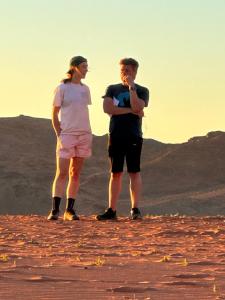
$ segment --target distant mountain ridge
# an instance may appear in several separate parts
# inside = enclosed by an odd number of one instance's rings
[[[144,142],[142,158],[143,198],[140,205],[144,214],[175,214],[204,215],[225,214],[225,132],[219,131],[209,132],[206,136],[194,137],[182,144],[165,144],[152,139],[146,139]],[[51,125],[51,121],[47,119],[35,118],[22,116],[11,118],[0,118],[0,136],[1,140],[0,155],[0,214],[46,214],[51,205],[51,186],[55,170],[55,147],[56,139]],[[109,173],[109,167],[107,153],[107,135],[102,136],[94,136],[93,147],[93,156],[86,161],[81,178],[81,184],[77,204],[79,213],[90,214],[97,213],[105,208],[107,204],[107,193]],[[118,205],[118,213],[127,214],[129,210],[128,178],[124,173],[124,185]]]

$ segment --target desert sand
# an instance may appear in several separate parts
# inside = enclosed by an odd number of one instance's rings
[[[216,299],[225,299],[225,218],[221,217],[150,216],[145,216],[141,221],[132,221],[125,217],[121,217],[116,221],[99,222],[95,220],[93,215],[89,216],[81,216],[81,221],[65,222],[61,219],[54,222],[47,221],[46,217],[37,215],[25,216],[1,215],[0,220],[0,300],[14,299],[22,300],[39,299],[141,299],[162,300],[191,299],[197,300]]]

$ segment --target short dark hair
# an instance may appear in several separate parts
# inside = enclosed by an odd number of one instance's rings
[[[119,64],[122,65],[130,65],[134,67],[136,69],[138,69],[139,65],[139,64],[135,59],[131,58],[125,58],[121,59]]]

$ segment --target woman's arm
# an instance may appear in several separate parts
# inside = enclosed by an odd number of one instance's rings
[[[61,131],[60,125],[59,116],[60,107],[56,106],[53,106],[52,113],[52,125],[56,134],[57,138],[60,135]]]

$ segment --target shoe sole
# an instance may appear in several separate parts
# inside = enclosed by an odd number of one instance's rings
[[[70,218],[64,217],[63,220],[66,221],[76,221],[80,220],[79,217],[75,218]]]
[[[54,221],[58,220],[59,217],[58,216],[56,217],[50,216],[52,217],[47,217],[47,220],[50,221]]]
[[[140,216],[133,216],[135,217],[131,216],[130,215],[130,219],[133,220],[142,220],[142,217]]]
[[[116,221],[117,220],[117,216],[116,218],[106,218],[108,219],[104,218],[103,218],[96,216],[95,219],[99,221]]]

